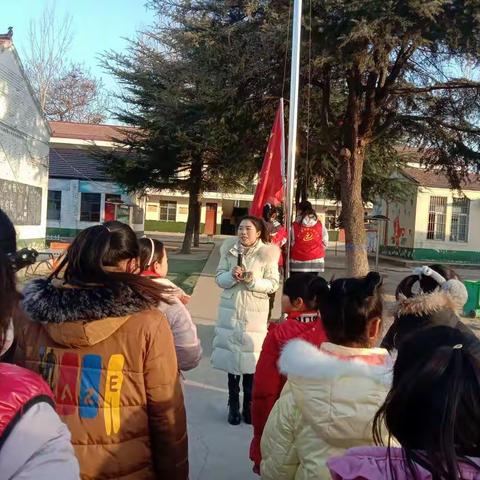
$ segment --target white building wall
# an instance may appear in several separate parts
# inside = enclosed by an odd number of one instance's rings
[[[19,240],[23,240],[30,244],[41,244],[45,238],[48,182],[49,129],[41,113],[24,76],[13,45],[0,44],[0,178],[1,182],[0,197],[0,207],[8,212],[14,221]],[[29,187],[36,187],[42,190],[37,194],[38,190]],[[32,192],[27,196],[26,191]]]
[[[144,199],[140,198],[132,197],[122,191],[117,183],[94,181],[88,182],[83,180],[51,178],[48,185],[48,190],[62,191],[60,220],[48,220],[47,225],[49,229],[66,229],[78,231],[91,226],[97,225],[105,220],[105,194],[121,194],[122,201],[128,204],[134,204],[144,209]],[[84,186],[88,183],[88,193],[101,193],[100,222],[92,222],[80,221],[81,193],[81,182]],[[132,224],[132,215],[130,215],[131,226],[137,232],[143,231],[144,227],[144,223],[136,224]]]

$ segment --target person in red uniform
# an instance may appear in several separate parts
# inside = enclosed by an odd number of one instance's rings
[[[324,271],[325,257],[326,249],[328,245],[328,231],[319,219],[310,202],[304,201],[298,205],[297,218],[292,226],[292,244],[290,254],[290,273],[295,274],[302,272],[310,272],[319,274]]]
[[[263,430],[271,410],[279,397],[286,380],[280,373],[277,365],[282,349],[287,342],[295,338],[301,338],[319,347],[327,338],[320,316],[317,298],[318,292],[325,288],[326,280],[311,273],[305,273],[288,278],[285,283],[282,300],[282,310],[289,315],[284,322],[277,324],[272,324],[263,344],[254,377],[252,411],[252,421],[254,429],[254,435],[250,448],[250,458],[254,463],[253,472],[260,473],[261,459],[260,442]]]

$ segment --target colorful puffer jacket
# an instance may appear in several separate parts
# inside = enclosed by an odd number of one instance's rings
[[[12,480],[19,480],[33,478],[40,480],[50,480],[54,478],[61,478],[67,480],[79,480],[79,468],[70,441],[70,434],[67,428],[60,420],[54,409],[53,395],[49,387],[41,377],[26,369],[10,364],[0,363],[0,477]]]
[[[392,361],[387,351],[379,348],[350,348],[324,342],[319,349],[303,340],[293,340],[287,344],[281,356],[279,364],[280,369],[288,378],[281,395],[271,412],[265,427],[261,443],[262,460],[261,467],[261,479],[272,480],[314,480],[330,478],[326,462],[330,457],[341,454],[350,447],[373,444],[372,427],[374,417],[387,395],[391,382]]]
[[[265,244],[260,240],[243,255],[243,266],[245,270],[252,273],[253,279],[251,283],[239,282],[232,276],[232,270],[237,264],[238,253],[237,246],[238,238],[233,238],[225,241],[221,248],[221,258],[217,270],[216,281],[219,286],[224,289],[221,295],[214,340],[211,361],[215,368],[234,374],[255,374],[256,365],[267,330],[267,326],[269,310],[269,299],[268,294],[275,292],[279,285],[279,275],[278,262],[280,251],[278,247],[272,244]]]
[[[301,338],[318,347],[326,340],[326,334],[318,312],[291,312],[284,322],[272,325],[264,342],[254,377],[252,409],[252,421],[254,433],[250,448],[250,458],[254,463],[254,471],[259,472],[261,457],[260,442],[267,419],[275,403],[278,399],[286,381],[286,377],[279,372],[278,363],[282,350],[286,343],[295,338]]]
[[[41,374],[54,391],[58,412],[71,431],[73,445],[80,464],[81,479],[110,479],[135,480],[163,478],[183,480],[188,479],[188,463],[186,417],[172,333],[165,317],[156,307],[155,303],[138,294],[125,284],[121,284],[114,290],[106,287],[70,288],[44,280],[36,280],[25,287],[23,307],[33,320],[18,337],[19,358],[26,367]]]

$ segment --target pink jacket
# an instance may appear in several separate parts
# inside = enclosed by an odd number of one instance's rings
[[[387,458],[387,451],[386,447],[356,447],[348,450],[343,456],[331,458],[327,463],[329,469],[333,480],[377,480],[381,479],[388,480],[413,480],[404,462],[401,448],[391,448],[390,452],[391,462],[391,466],[395,475],[393,478],[391,472],[390,465]],[[462,480],[480,480],[480,471],[469,465],[461,464],[460,467]],[[432,480],[431,474],[423,468],[419,466],[416,480]],[[473,461],[480,466],[480,458],[474,458]]]

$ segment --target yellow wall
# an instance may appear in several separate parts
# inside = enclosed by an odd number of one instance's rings
[[[458,192],[443,188],[434,188],[420,187],[418,191],[417,214],[415,227],[416,231],[415,240],[415,248],[421,248],[453,250],[480,251],[480,231],[479,227],[480,219],[480,191],[473,191],[465,190],[462,192],[470,201],[469,225],[468,242],[450,241],[452,210],[452,206],[453,198],[460,197]],[[427,240],[428,216],[431,196],[443,196],[447,197],[445,241],[431,240]]]
[[[171,196],[167,195],[155,196],[149,195],[147,200],[146,217],[145,215],[146,220],[159,220],[159,210],[157,207],[157,213],[149,211],[148,205],[159,205],[160,200],[163,201],[167,201],[176,202],[177,206],[176,215],[176,222],[182,222],[186,223],[188,218],[188,198],[174,195]],[[204,199],[202,202],[200,223],[205,223],[206,211],[206,203],[217,203],[217,225],[221,225],[223,211],[221,202],[219,202],[212,200]]]

